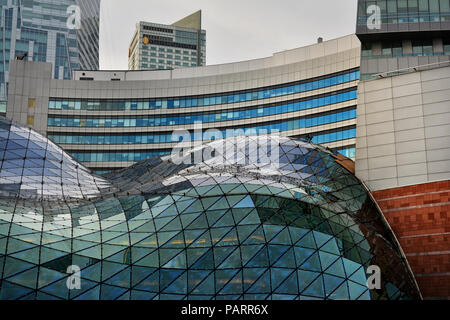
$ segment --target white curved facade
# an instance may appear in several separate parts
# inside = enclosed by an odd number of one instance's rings
[[[126,167],[139,160],[170,152],[175,143],[171,139],[172,132],[177,129],[193,131],[195,122],[202,122],[202,128],[223,131],[231,129],[280,131],[281,135],[295,137],[313,136],[313,142],[321,143],[354,158],[356,130],[356,92],[359,79],[360,43],[356,36],[352,35],[309,46],[281,52],[267,58],[220,65],[161,71],[76,71],[73,80],[51,80],[51,64],[17,61],[12,62],[12,67],[7,117],[20,123],[29,126],[46,135],[87,166],[100,171]]]

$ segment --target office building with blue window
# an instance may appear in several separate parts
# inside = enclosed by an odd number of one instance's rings
[[[329,41],[278,53],[266,58],[220,65],[157,71],[75,71],[73,80],[56,80],[51,77],[51,68],[49,64],[15,61],[12,69],[11,78],[16,84],[11,86],[7,117],[18,122],[32,127],[62,147],[77,160],[98,172],[103,172],[127,167],[136,162],[154,156],[168,154],[179,140],[172,135],[175,130],[186,129],[194,140],[210,139],[202,135],[194,135],[195,123],[201,123],[203,132],[213,128],[225,136],[230,129],[238,129],[237,134],[253,132],[279,132],[283,136],[312,139],[313,143],[320,143],[351,158],[355,156],[357,86],[359,78],[360,44],[355,34]],[[26,86],[31,89],[24,92]]]
[[[5,113],[6,101],[8,96],[9,68],[10,60],[15,60],[17,56],[29,61],[52,62],[52,78],[59,79],[71,79],[73,71],[78,69],[97,70],[99,66],[99,30],[100,0],[59,0],[55,1],[33,0],[0,0],[0,57],[0,114]]]
[[[362,49],[361,60],[361,79],[364,80],[378,77],[380,73],[398,74],[405,69],[421,66],[422,70],[430,64],[433,69],[438,64],[447,65],[450,60],[450,0],[359,0],[356,33],[361,42]]]
[[[142,21],[136,24],[136,29],[134,33],[129,47],[128,62],[128,70],[148,70],[169,69],[202,66],[206,65],[206,30],[202,30],[202,19],[201,10],[200,10],[170,25],[146,22]]]
[[[46,298],[50,295],[69,299],[159,298],[300,299],[378,299],[449,299],[450,250],[448,208],[450,176],[450,0],[359,0],[356,34],[274,54],[267,58],[213,66],[150,71],[75,71],[72,80],[55,80],[49,63],[25,61],[12,61],[7,118],[15,121],[1,120],[0,145],[5,151],[0,159],[0,190],[7,198],[3,208],[17,217],[5,222],[4,235],[16,240],[21,233],[34,234],[18,224],[45,201],[50,204],[47,217],[63,211],[61,201],[74,214],[66,237],[44,242],[39,235],[35,245],[8,241],[0,298]],[[166,155],[179,146],[228,136],[280,133],[267,137],[279,147],[282,168],[264,167],[242,138],[226,139],[226,153],[216,152],[195,167],[188,163],[174,165]],[[60,289],[63,265],[80,258],[91,257],[97,266],[84,269],[92,283],[86,295],[76,295]],[[382,278],[386,291],[366,291],[364,273],[356,277],[354,263],[382,265]],[[77,213],[117,222],[116,226],[91,224],[84,231]],[[210,161],[223,157],[228,160],[228,152],[243,160],[256,159],[248,165]],[[131,285],[122,279],[139,279],[140,267],[151,268],[148,281]],[[391,228],[402,249],[391,255],[390,250],[398,247],[396,240],[380,248],[378,240],[391,238]],[[195,151],[208,151],[221,140],[197,145]],[[140,247],[151,243],[155,250],[141,255]],[[34,224],[47,240],[45,224]],[[330,237],[336,237],[336,246],[323,245]],[[56,254],[62,255],[58,263],[47,263]],[[182,159],[189,160],[197,154],[190,151]],[[117,171],[100,177],[84,167],[99,173]],[[69,241],[71,248],[52,243]],[[294,193],[301,206],[290,201]],[[177,279],[168,285],[167,274]],[[25,199],[26,206],[18,205],[20,197]],[[194,245],[203,249],[194,254]],[[32,127],[44,137],[23,126]],[[37,207],[29,198],[39,200]],[[368,243],[359,236],[361,230]]]

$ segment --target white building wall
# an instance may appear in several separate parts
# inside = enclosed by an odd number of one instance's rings
[[[426,71],[416,72],[375,80],[360,82],[358,88],[356,171],[357,176],[366,182],[372,191],[404,186],[450,179],[450,66]]]
[[[92,78],[97,81],[109,81],[114,78],[129,81],[162,80],[169,80],[186,79],[210,77],[220,77],[231,74],[236,78],[241,73],[245,73],[261,71],[278,67],[285,67],[292,64],[301,63],[301,66],[297,66],[297,71],[303,71],[297,77],[305,79],[326,74],[360,65],[360,42],[355,35],[350,35],[308,46],[297,48],[276,53],[270,57],[230,63],[198,67],[182,68],[171,70],[145,71],[86,71],[82,70],[74,71],[73,78],[78,81],[81,77],[87,77]],[[293,72],[289,69],[282,72],[275,69],[261,74],[261,76],[267,77],[276,74]],[[256,78],[252,73],[244,76],[250,78]],[[234,79],[224,79],[230,82]]]

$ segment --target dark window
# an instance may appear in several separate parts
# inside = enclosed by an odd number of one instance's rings
[[[392,52],[394,57],[402,56],[403,55],[402,42],[400,41],[394,41],[392,45]]]
[[[173,30],[171,29],[157,27],[147,26],[143,26],[143,29],[146,30],[151,31],[155,31],[169,33],[173,33]]]
[[[426,56],[433,55],[433,47],[432,40],[426,40],[422,41],[418,40],[414,40],[413,42],[412,40],[413,54],[415,56]]]
[[[413,55],[418,56],[424,55],[423,54],[423,49],[422,42],[420,41],[412,41]]]
[[[371,57],[372,55],[372,43],[365,43],[363,44],[362,45],[362,56],[365,57]]]
[[[443,42],[444,53],[448,55],[450,55],[450,39],[445,39]]]

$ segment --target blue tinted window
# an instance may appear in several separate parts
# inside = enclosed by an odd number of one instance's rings
[[[81,110],[136,110],[176,108],[214,105],[224,103],[234,103],[242,101],[248,101],[267,98],[312,90],[331,86],[359,79],[359,71],[353,71],[343,75],[329,77],[325,79],[306,82],[301,84],[285,86],[280,88],[272,89],[265,89],[238,94],[230,94],[225,96],[219,95],[206,98],[199,98],[193,97],[185,99],[176,100],[170,99],[151,99],[144,101],[114,100],[114,101],[103,100],[99,101],[64,101],[53,99],[49,101],[48,109]]]
[[[55,116],[49,116],[48,121],[49,126],[64,126],[109,127],[136,127],[174,125],[192,124],[196,121],[207,122],[236,120],[241,119],[246,119],[261,116],[273,115],[302,110],[353,100],[357,98],[356,89],[352,91],[338,94],[333,94],[329,96],[293,103],[289,103],[276,106],[249,109],[242,111],[238,111],[225,113],[211,114],[198,114],[191,116],[168,116],[164,117],[142,116],[135,118],[128,118],[124,119],[120,118],[89,119],[71,118],[62,118]]]

